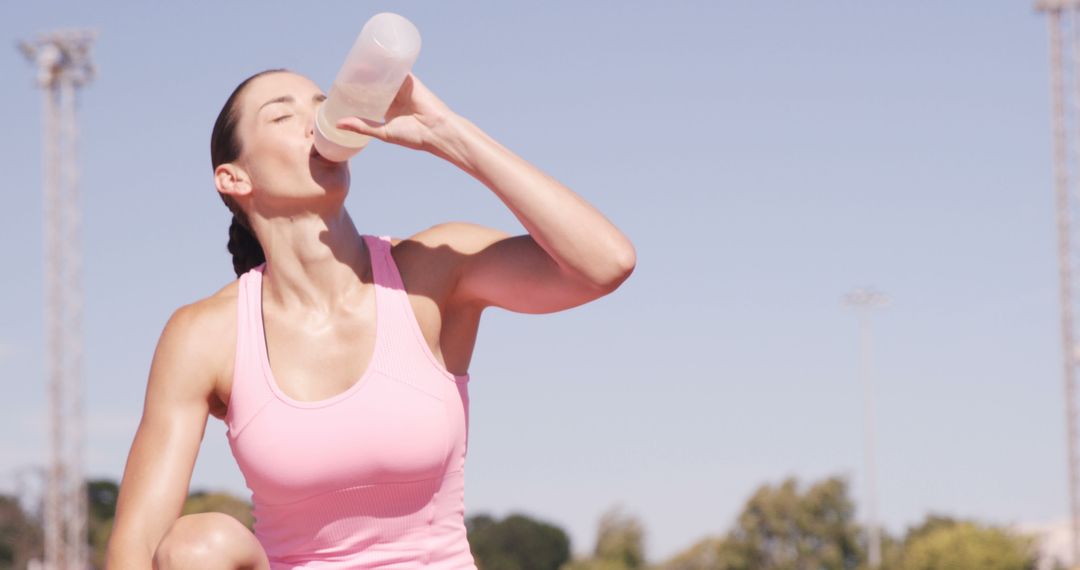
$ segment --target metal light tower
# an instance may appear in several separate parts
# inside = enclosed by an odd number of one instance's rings
[[[1080,110],[1080,74],[1077,67],[1080,63],[1080,27],[1077,15],[1080,0],[1039,0],[1035,5],[1036,10],[1047,13],[1050,44],[1050,73],[1053,131],[1053,158],[1059,261],[1060,296],[1066,426],[1068,494],[1071,523],[1071,566],[1080,569],[1080,467],[1077,446],[1076,374],[1078,362],[1078,354],[1073,314],[1075,309],[1072,280],[1073,259],[1077,256],[1073,250],[1071,221],[1075,202],[1070,195],[1070,176],[1075,177],[1078,164],[1077,115]],[[1067,29],[1071,34],[1071,58],[1063,47],[1063,37]]]
[[[881,563],[881,534],[878,522],[877,505],[875,448],[875,412],[872,373],[872,341],[869,318],[871,309],[887,306],[890,302],[889,298],[883,294],[869,289],[856,289],[842,299],[847,307],[855,309],[859,317],[860,327],[860,370],[864,391],[864,439],[866,522],[868,533],[868,565],[870,569],[878,569]]]
[[[87,532],[87,500],[82,466],[83,432],[81,369],[81,285],[78,240],[79,218],[75,153],[76,132],[75,109],[76,90],[93,79],[94,69],[89,52],[97,33],[92,30],[63,30],[39,36],[37,40],[19,43],[19,48],[37,68],[37,84],[44,92],[43,177],[44,181],[45,227],[47,353],[51,452],[46,494],[45,517],[45,570],[82,570],[89,567]]]

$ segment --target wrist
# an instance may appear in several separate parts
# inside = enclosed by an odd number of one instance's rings
[[[434,136],[429,151],[463,169],[468,169],[469,159],[469,140],[475,136],[476,127],[470,121],[455,113],[451,112],[438,122],[432,130]]]

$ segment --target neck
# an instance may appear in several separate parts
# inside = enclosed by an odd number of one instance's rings
[[[308,211],[289,216],[278,216],[261,219],[257,234],[267,261],[263,277],[268,286],[264,288],[265,298],[285,310],[296,310],[329,313],[336,310],[348,300],[349,296],[357,292],[365,275],[371,275],[366,247],[346,210],[342,207],[331,214],[325,214]]]

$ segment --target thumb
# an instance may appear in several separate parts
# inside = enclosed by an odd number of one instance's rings
[[[380,122],[356,116],[351,116],[340,119],[335,126],[340,129],[347,130],[374,137],[385,141],[385,123]]]

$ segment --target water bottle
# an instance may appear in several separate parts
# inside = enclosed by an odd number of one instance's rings
[[[421,43],[418,30],[409,20],[397,14],[382,11],[366,22],[348,54],[333,83],[326,100],[320,105],[315,122],[315,146],[318,153],[328,160],[339,162],[344,161],[362,150],[373,137],[335,127],[337,121],[346,116],[356,116],[382,122],[386,112],[403,83],[418,55]]]

